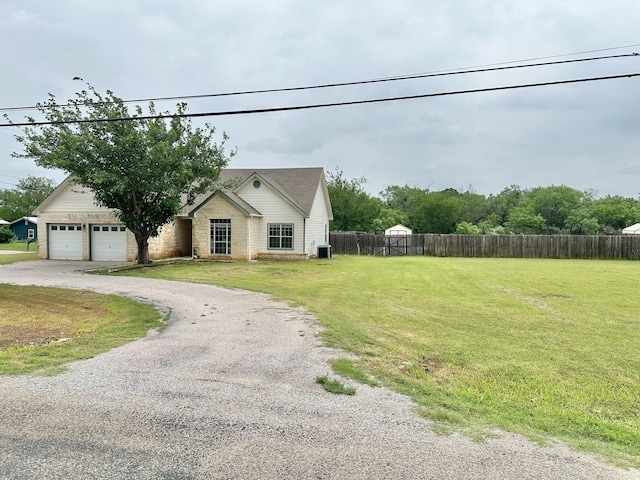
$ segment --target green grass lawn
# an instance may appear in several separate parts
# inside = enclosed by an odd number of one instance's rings
[[[357,354],[359,361],[343,359],[333,362],[335,371],[364,382],[388,386],[415,399],[420,413],[435,421],[438,429],[460,428],[471,433],[498,427],[540,440],[556,437],[579,449],[600,453],[619,463],[640,466],[640,318],[638,314],[640,285],[640,262],[612,261],[409,257],[378,258],[374,257],[336,256],[332,259],[295,262],[272,261],[219,263],[200,262],[135,269],[127,274],[213,284],[264,292],[310,309],[325,328],[323,335],[328,344]]]
[[[31,260],[35,260],[37,257],[38,243],[32,243],[27,246],[27,241],[16,241],[8,243],[0,244],[0,250],[7,250],[25,252],[20,254],[0,254],[0,264],[14,263],[18,261]]]
[[[0,243],[0,250],[12,250],[25,252],[29,251],[30,252],[37,252],[38,244],[35,242],[28,245],[26,241],[15,241],[7,243]]]

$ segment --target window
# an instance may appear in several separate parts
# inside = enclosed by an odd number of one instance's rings
[[[293,224],[268,224],[268,249],[293,249]]]
[[[261,184],[262,183],[258,180],[254,180],[253,185],[253,187],[257,189],[260,188]]]
[[[30,227],[27,231],[27,239],[30,240],[34,240],[35,238],[35,230],[31,228]]]
[[[231,219],[210,219],[210,254],[216,254],[231,255]]]

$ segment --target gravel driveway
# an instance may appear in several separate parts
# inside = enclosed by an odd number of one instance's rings
[[[315,383],[315,377],[331,372],[327,362],[341,353],[322,346],[316,335],[319,326],[304,310],[273,301],[268,296],[207,286],[147,279],[85,275],[79,270],[97,266],[86,262],[33,261],[0,266],[0,282],[79,288],[122,295],[149,302],[172,312],[169,326],[163,331],[88,360],[71,364],[66,373],[53,377],[0,377],[0,479],[74,479],[125,478],[146,479],[271,478],[428,479],[640,479],[640,471],[620,470],[587,455],[576,454],[562,445],[540,447],[517,435],[506,434],[479,444],[459,435],[439,436],[430,431],[429,423],[416,415],[410,401],[385,389],[356,385],[356,396],[332,395]]]

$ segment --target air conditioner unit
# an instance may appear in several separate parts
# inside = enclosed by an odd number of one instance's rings
[[[319,247],[318,245],[318,250],[317,257],[320,258],[325,258],[330,259],[331,257],[331,245],[320,245]]]

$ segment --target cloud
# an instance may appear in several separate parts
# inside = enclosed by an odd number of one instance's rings
[[[0,106],[28,105],[44,99],[49,91],[61,99],[72,97],[79,84],[70,80],[78,74],[101,90],[112,89],[119,97],[134,98],[272,88],[367,79],[485,65],[615,47],[635,42],[640,4],[631,0],[536,1],[488,0],[484,1],[386,0],[364,4],[337,0],[302,2],[290,0],[215,2],[205,0],[114,2],[7,0],[0,3],[0,27],[9,40],[0,45],[4,74],[0,79]],[[229,133],[239,152],[234,166],[340,166],[350,178],[366,177],[372,194],[394,183],[445,189],[472,184],[482,194],[496,193],[514,182],[525,187],[564,183],[575,188],[595,188],[602,194],[637,195],[640,118],[636,107],[640,102],[639,78],[616,81],[570,85],[253,116],[216,117],[208,120]],[[638,58],[587,63],[317,90],[194,100],[189,102],[192,112],[284,106],[428,93],[637,71]],[[13,150],[13,132],[0,128],[0,171],[21,177],[33,173],[32,161],[10,162],[6,150]],[[175,101],[157,103],[160,110],[172,110]],[[639,47],[588,54],[628,53]],[[28,112],[12,112],[12,117],[20,118]]]

